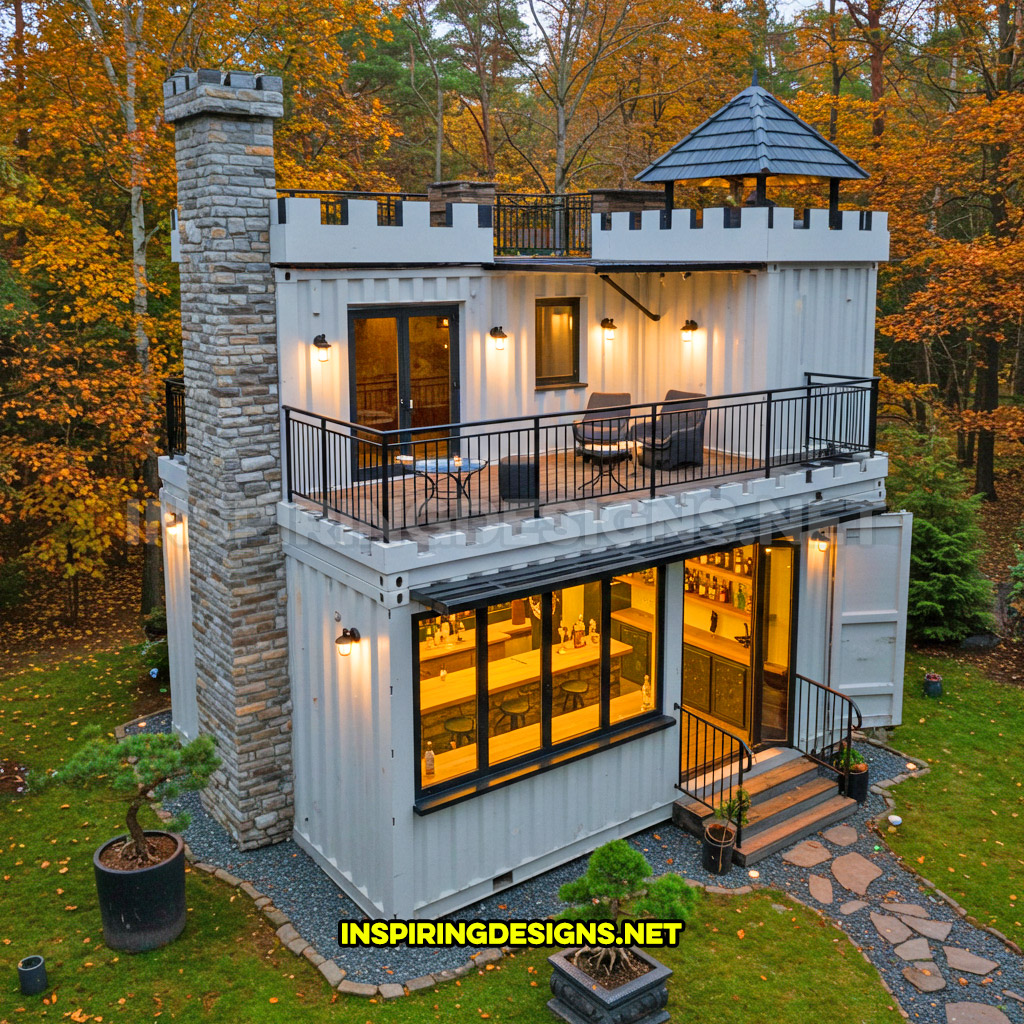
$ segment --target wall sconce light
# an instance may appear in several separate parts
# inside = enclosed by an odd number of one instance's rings
[[[446,316],[436,316],[436,327],[438,330],[445,329],[449,328],[449,318]]]
[[[613,342],[617,328],[612,318],[607,317],[602,319],[600,325],[603,331],[603,337],[605,342]]]
[[[495,326],[490,329],[489,335],[494,341],[494,347],[496,351],[504,351],[507,335],[503,330],[503,326]]]
[[[694,334],[699,325],[692,319],[687,319],[680,329],[680,333],[681,341],[685,342],[689,342],[693,340]]]
[[[355,628],[343,628],[341,634],[337,636],[335,641],[338,651],[341,656],[349,656],[353,645],[358,643],[360,639],[360,632]]]
[[[828,551],[830,541],[828,535],[819,530],[814,532],[812,535],[811,540],[817,547],[818,551],[823,552],[823,553]]]
[[[166,520],[166,528],[168,535],[180,535],[183,528],[183,517],[181,513],[174,512],[169,514]]]
[[[319,334],[314,339],[312,343],[316,351],[318,361],[323,362],[328,361],[329,355],[329,351],[331,346],[324,334]]]

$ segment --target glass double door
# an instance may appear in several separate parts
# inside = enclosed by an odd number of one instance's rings
[[[683,704],[690,710],[756,748],[789,742],[796,558],[797,547],[786,541],[767,545],[748,545],[707,553],[686,560],[683,608]]]
[[[416,442],[425,442],[447,437],[453,431],[428,429],[456,423],[459,415],[458,344],[458,312],[455,306],[388,307],[357,308],[349,311],[351,418],[354,423],[380,431],[402,431],[399,450],[418,455]]]

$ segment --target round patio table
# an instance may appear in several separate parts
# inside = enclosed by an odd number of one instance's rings
[[[418,459],[413,462],[412,469],[415,474],[423,477],[426,483],[427,492],[417,511],[417,519],[421,518],[431,501],[438,502],[456,500],[456,518],[462,518],[462,502],[465,498],[468,514],[472,516],[472,506],[469,488],[472,478],[484,470],[489,465],[489,461],[457,457],[434,459]]]

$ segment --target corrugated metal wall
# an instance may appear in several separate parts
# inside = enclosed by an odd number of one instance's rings
[[[164,490],[161,495],[163,527],[163,555],[165,579],[165,594],[168,634],[167,639],[170,656],[170,684],[173,726],[176,732],[188,741],[198,736],[198,710],[197,703],[195,653],[194,649],[188,537],[189,521],[183,506],[176,505]],[[181,525],[168,531],[167,516],[175,511],[182,515]]]
[[[391,813],[393,773],[390,751],[390,717],[388,612],[378,603],[306,561],[287,556],[289,655],[293,711],[293,758],[295,770],[295,832],[342,885],[367,908],[389,904],[394,876]],[[347,658],[339,655],[333,641],[343,626],[356,626],[363,637]],[[335,612],[341,612],[342,623],[335,622]]]

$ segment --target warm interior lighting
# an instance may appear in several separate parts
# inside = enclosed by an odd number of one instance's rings
[[[693,319],[687,319],[680,329],[680,337],[683,342],[688,342],[693,340],[694,335],[694,331],[698,328],[698,324]]]
[[[341,633],[335,640],[338,651],[341,656],[346,656],[350,655],[353,644],[357,644],[360,639],[360,632],[355,628],[344,628]]]
[[[823,531],[816,531],[812,536],[812,542],[816,544],[818,551],[823,552],[827,552],[829,547],[829,538]]]
[[[489,335],[494,341],[494,347],[496,351],[504,351],[507,335],[504,331],[502,326],[496,326],[491,328]]]
[[[449,326],[449,318],[445,316],[437,316],[436,319],[436,325],[437,329],[447,329]]]
[[[327,340],[324,334],[318,334],[313,341],[313,345],[316,351],[317,359],[320,362],[327,362],[329,357],[330,344]]]
[[[603,331],[604,342],[610,342],[614,341],[615,332],[617,328],[612,318],[608,317],[601,320],[600,325]]]
[[[167,519],[166,531],[168,535],[177,536],[181,534],[183,527],[183,516],[179,513],[170,513]]]

